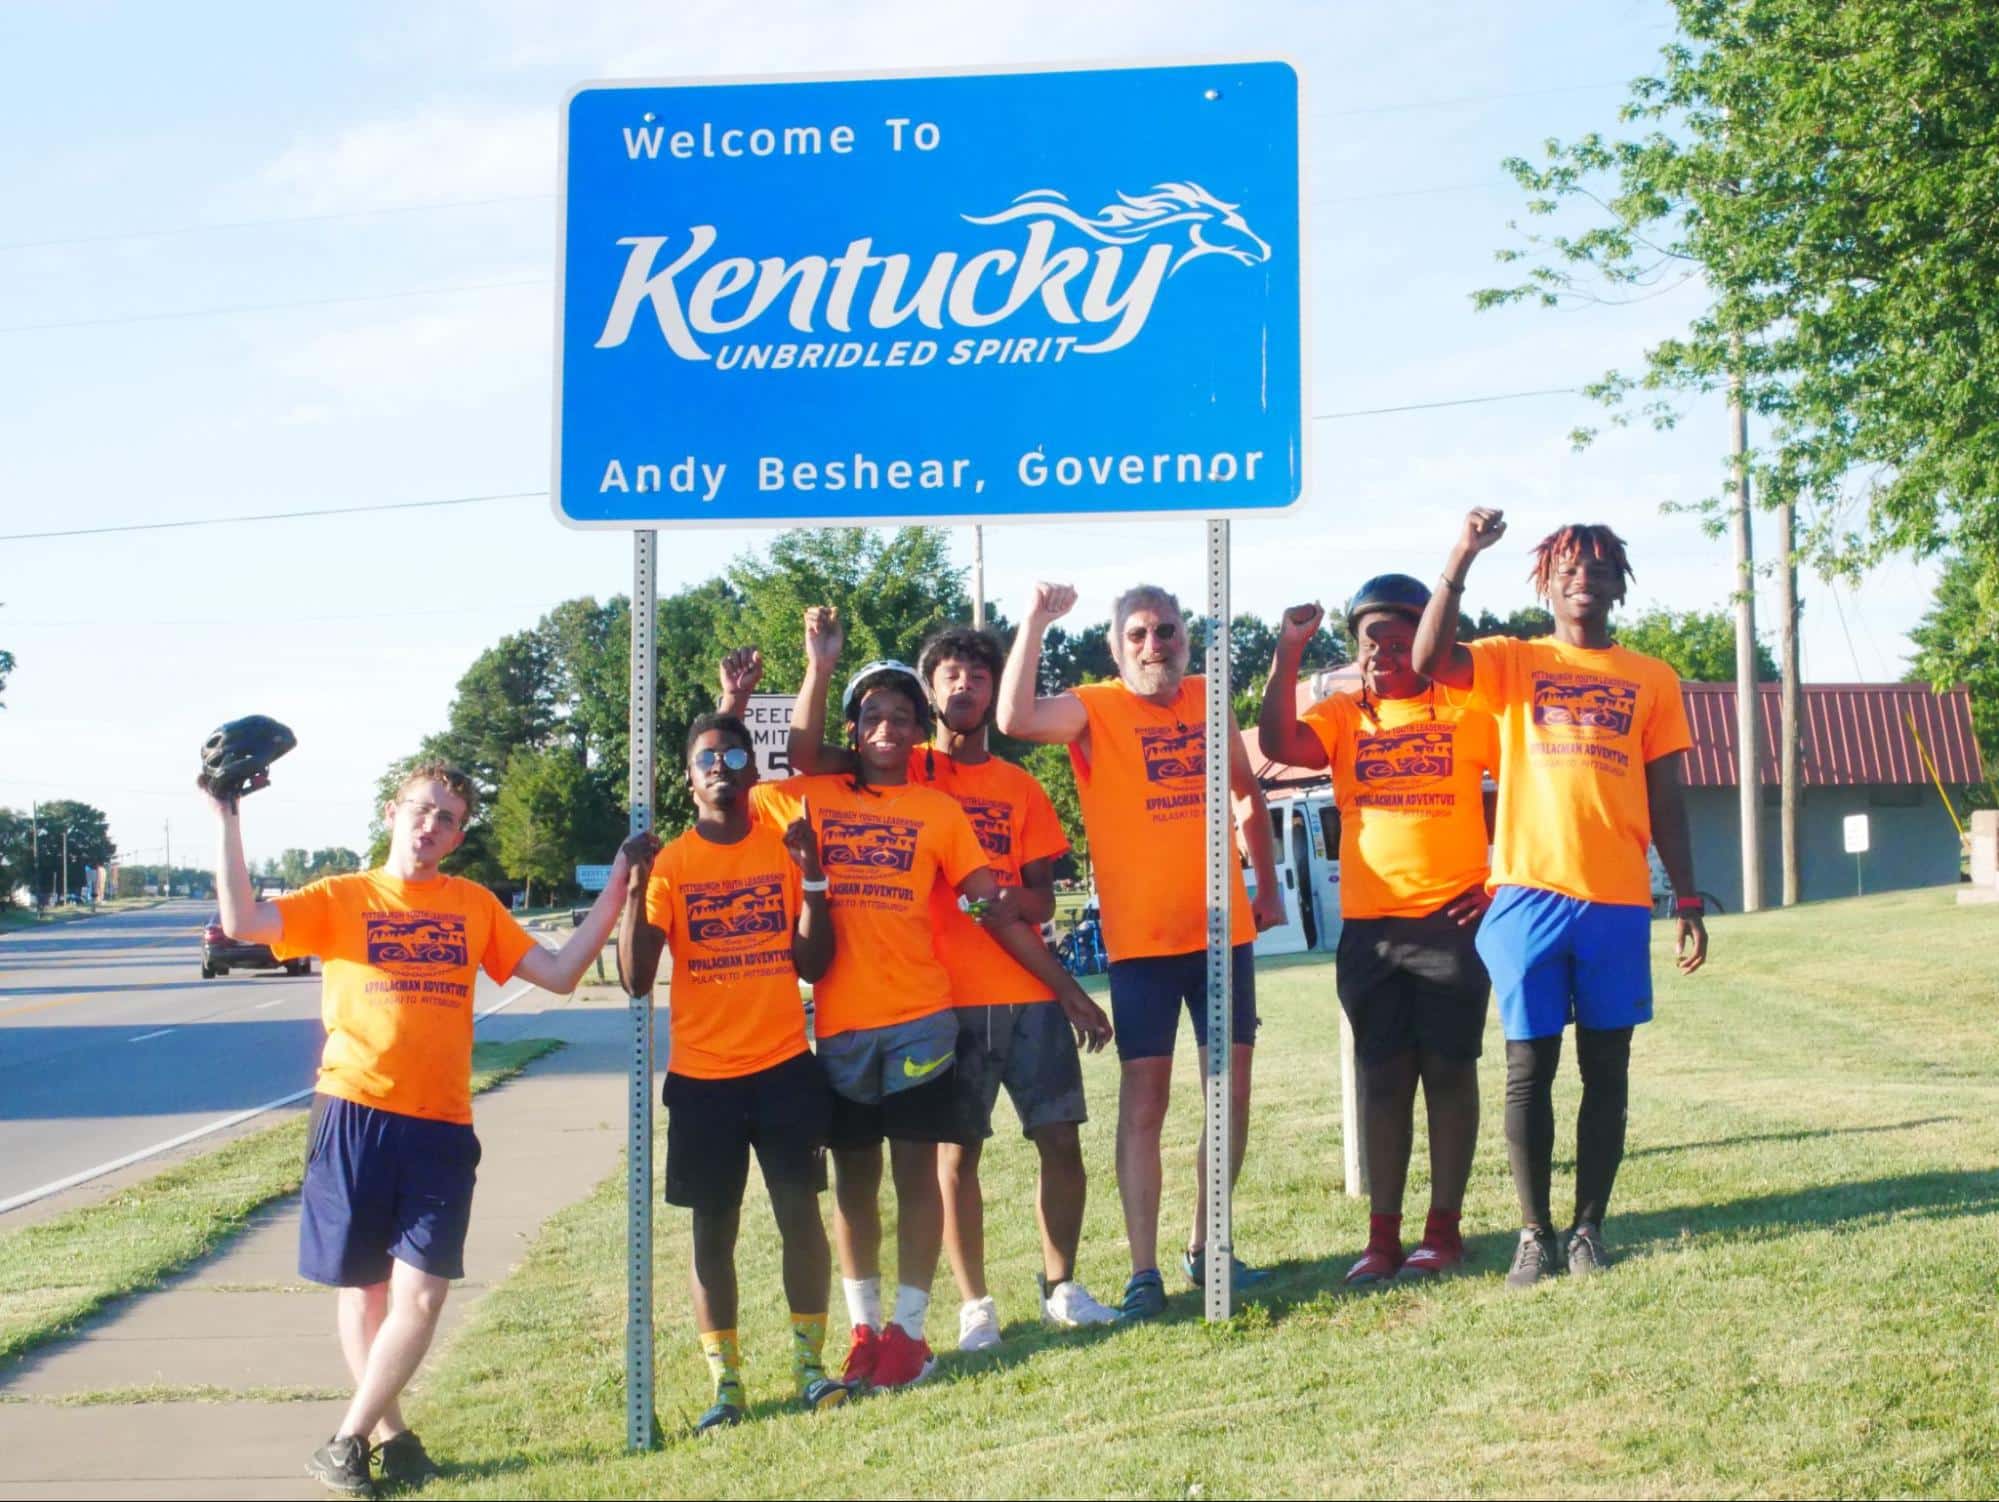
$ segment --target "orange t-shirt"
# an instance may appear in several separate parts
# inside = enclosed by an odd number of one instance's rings
[[[715,844],[690,828],[659,852],[646,893],[646,919],[664,934],[672,955],[670,1072],[710,1080],[743,1076],[779,1065],[807,1050],[805,1018],[790,946],[802,899],[798,873],[776,829],[754,822],[748,835],[734,844]]]
[[[857,1029],[882,1027],[935,1014],[952,1005],[950,977],[932,945],[931,890],[941,881],[954,891],[965,878],[988,863],[965,812],[946,793],[914,784],[857,791],[848,775],[816,775],[759,784],[752,789],[752,810],[780,830],[798,816],[801,799],[808,799],[827,879],[835,934],[835,958],[825,977],[813,987],[816,1032],[822,1038]]]
[[[1085,685],[1070,690],[1088,711],[1088,755],[1078,743],[1069,747],[1096,874],[1106,949],[1113,960],[1191,953],[1207,945],[1204,795],[1206,768],[1205,684],[1201,676],[1188,676],[1172,706],[1159,706],[1132,693],[1119,681]],[[1231,944],[1253,942],[1256,929],[1239,863],[1232,870]]]
[[[1463,697],[1441,687],[1412,699],[1360,701],[1357,695],[1341,694],[1316,703],[1300,717],[1325,746],[1341,820],[1340,855],[1341,911],[1346,918],[1425,917],[1489,875],[1482,795],[1482,774],[1497,767],[1496,725],[1488,713],[1467,708]]]
[[[1546,639],[1489,638],[1468,644],[1474,665],[1473,704],[1491,711],[1498,723],[1501,765],[1492,885],[1531,886],[1594,902],[1650,907],[1651,880],[1647,855],[1652,830],[1645,765],[1692,745],[1677,676],[1665,662],[1618,646],[1589,650]]]
[[[972,766],[955,762],[942,752],[921,748],[912,754],[910,776],[954,797],[969,817],[990,868],[1003,886],[1020,886],[1022,865],[1063,855],[1070,848],[1051,800],[1030,772],[995,756]],[[1053,1000],[1053,992],[1001,948],[975,919],[958,907],[954,891],[941,885],[932,892],[933,944],[950,977],[955,1006],[1017,1004]]]
[[[322,1019],[328,1034],[316,1083],[317,1092],[395,1113],[468,1125],[472,1120],[470,1085],[476,971],[481,968],[498,983],[507,980],[535,944],[491,892],[476,883],[452,875],[408,884],[379,869],[335,876],[273,899],[281,914],[282,936],[270,946],[278,959],[316,955],[323,961]]]

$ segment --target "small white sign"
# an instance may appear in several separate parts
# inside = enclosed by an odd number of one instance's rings
[[[595,892],[601,891],[606,887],[612,869],[612,865],[588,865],[578,864],[575,868],[575,882],[582,890]]]
[[[1846,815],[1843,821],[1844,847],[1846,853],[1858,854],[1867,852],[1870,848],[1870,827],[1869,816],[1864,813]]]
[[[788,738],[793,715],[794,697],[787,694],[757,693],[750,695],[742,719],[751,732],[759,774],[762,779],[782,779],[790,776],[792,771],[788,755]]]

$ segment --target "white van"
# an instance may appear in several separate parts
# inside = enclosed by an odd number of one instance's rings
[[[1267,794],[1277,878],[1283,889],[1286,923],[1259,934],[1254,948],[1258,956],[1336,950],[1341,923],[1339,880],[1339,812],[1329,783]],[[1246,869],[1244,875],[1252,896],[1255,892],[1255,872]]]

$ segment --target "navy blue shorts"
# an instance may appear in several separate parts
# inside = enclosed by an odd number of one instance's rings
[[[1197,1045],[1207,1046],[1207,951],[1199,950],[1187,954],[1114,960],[1109,965],[1109,984],[1117,1050],[1120,1060],[1173,1056],[1178,1023],[1183,1007],[1189,1016]],[[1241,943],[1232,948],[1232,1039],[1238,1045],[1254,1045],[1258,1024],[1256,1005],[1253,943]]]
[[[1650,947],[1651,913],[1649,907],[1592,902],[1541,889],[1502,885],[1480,926],[1476,943],[1497,994],[1505,1037],[1511,1042],[1559,1036],[1571,1021],[1582,1029],[1615,1030],[1649,1022],[1653,1013]]]
[[[387,1280],[394,1260],[429,1274],[452,1279],[464,1277],[463,1254],[481,1148],[471,1125],[416,1118],[320,1094],[314,1096],[302,1200],[299,1270],[302,1277],[320,1284],[346,1287],[375,1285]]]

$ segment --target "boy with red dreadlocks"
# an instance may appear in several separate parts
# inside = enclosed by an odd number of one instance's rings
[[[1646,846],[1655,845],[1676,893],[1678,966],[1686,974],[1701,968],[1707,948],[1681,789],[1679,754],[1691,745],[1677,677],[1665,663],[1613,643],[1608,620],[1632,572],[1621,540],[1606,526],[1566,525],[1537,544],[1530,579],[1554,616],[1554,636],[1531,641],[1497,638],[1457,644],[1459,609],[1468,569],[1506,530],[1500,510],[1471,510],[1417,630],[1415,668],[1442,685],[1464,689],[1498,721],[1501,766],[1490,907],[1476,942],[1499,997],[1507,1048],[1506,1135],[1524,1227],[1507,1282],[1525,1288],[1562,1270],[1549,1203],[1554,1130],[1551,1094],[1565,1028],[1573,1021],[1584,1090],[1577,1122],[1576,1206],[1565,1254],[1570,1275],[1592,1274],[1607,1265],[1601,1227],[1624,1147],[1631,1031],[1652,1016],[1649,940],[1651,888]]]

